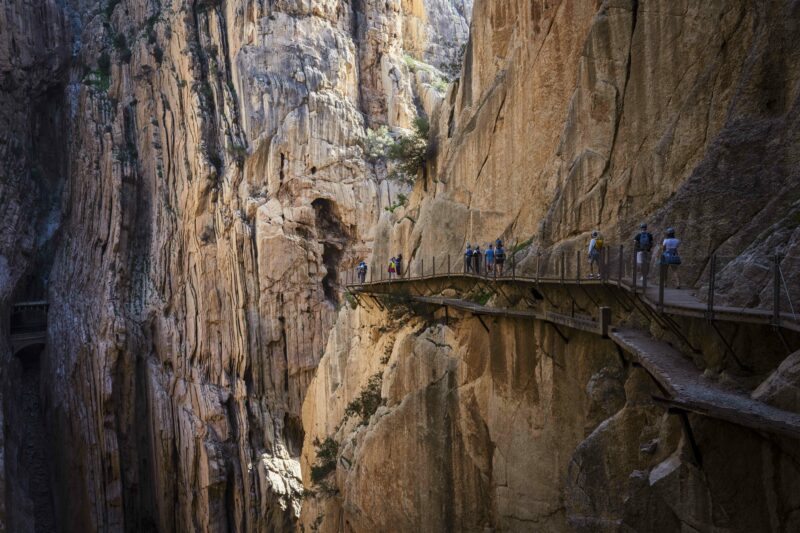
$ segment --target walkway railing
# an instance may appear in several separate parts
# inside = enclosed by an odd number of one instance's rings
[[[655,250],[642,259],[630,246],[605,246],[597,263],[590,265],[585,251],[558,250],[525,255],[508,252],[505,263],[488,268],[485,258],[476,266],[474,260],[468,263],[463,256],[446,255],[416,258],[410,265],[402,264],[398,273],[388,273],[388,257],[382,264],[384,268],[370,268],[362,282],[357,267],[346,270],[345,282],[349,287],[398,281],[408,281],[459,276],[501,281],[518,281],[539,284],[615,285],[647,299],[662,312],[681,308],[695,316],[703,316],[710,320],[718,319],[720,314],[749,316],[776,326],[786,326],[800,331],[797,306],[800,301],[800,283],[796,278],[798,269],[793,268],[789,278],[784,267],[785,258],[779,255],[754,257],[717,255],[696,259],[684,256],[680,267],[660,265]]]

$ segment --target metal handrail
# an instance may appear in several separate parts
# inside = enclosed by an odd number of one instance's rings
[[[443,264],[447,266],[447,272],[436,271],[437,256],[432,257],[431,266],[427,270],[424,259],[408,262],[404,273],[399,272],[388,282],[397,282],[461,276],[479,279],[490,279],[497,282],[518,282],[590,285],[604,284],[613,285],[633,293],[634,297],[643,301],[660,312],[674,312],[680,308],[694,316],[704,316],[711,321],[716,320],[718,314],[757,318],[772,315],[772,324],[780,326],[782,320],[794,320],[793,329],[798,325],[798,317],[790,297],[789,302],[791,313],[781,313],[779,292],[784,291],[789,295],[789,288],[776,257],[775,259],[774,282],[776,290],[771,309],[763,307],[738,308],[727,305],[719,306],[716,296],[719,265],[716,254],[712,254],[704,269],[708,274],[707,301],[676,302],[665,296],[667,266],[657,263],[651,268],[658,277],[657,298],[637,281],[641,270],[634,253],[633,261],[627,262],[624,245],[619,245],[619,258],[614,266],[610,260],[612,248],[609,244],[601,255],[600,276],[582,280],[579,251],[573,271],[572,264],[567,272],[566,255],[563,249],[550,254],[543,269],[541,250],[537,251],[534,259],[535,271],[533,276],[519,275],[516,254],[511,254],[511,264],[504,264],[502,269],[483,270],[476,274],[473,264],[464,262],[462,267],[453,269],[450,255],[443,257]],[[368,282],[348,284],[347,287],[384,283],[383,268],[378,278],[370,269]],[[612,272],[615,265],[619,272]],[[349,279],[358,279],[356,274]]]

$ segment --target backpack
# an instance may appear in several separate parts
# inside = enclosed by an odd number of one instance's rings
[[[495,249],[494,253],[494,257],[499,260],[503,261],[505,257],[505,253],[504,248],[500,247]]]
[[[602,238],[597,238],[595,241],[595,249],[598,250],[598,251],[603,249],[604,242]]]
[[[647,232],[642,232],[639,236],[639,248],[644,251],[650,251],[652,247],[652,235]]]
[[[466,258],[467,257],[471,257],[473,254],[473,250],[471,249],[467,249],[465,253]]]

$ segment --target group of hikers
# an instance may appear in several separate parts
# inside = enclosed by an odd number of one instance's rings
[[[467,242],[464,258],[464,273],[502,274],[505,262],[506,253],[501,239],[497,239],[493,245],[489,244],[485,252],[482,252],[478,244],[474,248]],[[646,223],[641,223],[639,232],[634,237],[635,264],[640,275],[640,282],[643,287],[647,287],[651,257],[655,240],[653,234],[649,232]],[[668,228],[660,247],[660,264],[669,267],[676,287],[681,288],[677,267],[682,262],[678,250],[681,241],[677,239],[674,228]],[[589,272],[588,279],[601,279],[603,264],[601,259],[605,244],[600,231],[594,230],[591,235],[588,250]],[[403,255],[399,254],[389,260],[387,270],[389,279],[403,276]],[[357,274],[360,283],[365,283],[368,269],[366,262],[362,260],[357,267]]]
[[[489,244],[484,254],[482,253],[479,244],[472,248],[471,244],[467,242],[464,258],[464,272],[473,272],[477,274],[481,274],[482,268],[485,274],[502,274],[504,266],[506,253],[501,239],[497,239],[494,245]]]
[[[650,263],[654,241],[654,236],[648,230],[647,223],[641,223],[639,232],[634,237],[635,264],[640,276],[639,281],[643,287],[647,287]],[[665,233],[665,237],[660,246],[660,264],[666,266],[671,274],[676,287],[680,289],[680,281],[677,266],[681,264],[681,260],[678,249],[681,242],[677,237],[674,228],[668,228]],[[602,265],[601,258],[604,247],[604,241],[599,231],[593,231],[588,249],[588,258],[590,269],[588,279],[599,279],[602,275],[601,269]]]

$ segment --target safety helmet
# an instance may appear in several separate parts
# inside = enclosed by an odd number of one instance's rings
[[[675,237],[675,232],[674,228],[671,227],[666,230],[666,232],[667,236],[673,238]]]
[[[640,229],[645,230],[647,229],[647,224],[645,223],[641,223],[640,225]]]
[[[599,232],[597,231],[593,231],[592,233],[592,237],[595,238],[599,236]]]

